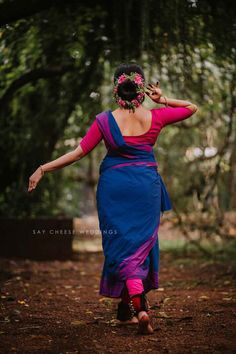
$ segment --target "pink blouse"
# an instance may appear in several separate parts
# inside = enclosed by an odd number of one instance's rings
[[[193,114],[192,110],[186,107],[160,107],[162,108],[152,109],[151,108],[152,118],[151,126],[149,130],[143,134],[134,136],[127,136],[123,135],[124,141],[128,144],[148,144],[154,145],[161,130],[164,126],[184,120],[189,117]],[[84,154],[85,155],[95,148],[98,143],[104,138],[95,119],[89,128],[86,134],[81,141],[80,144]]]

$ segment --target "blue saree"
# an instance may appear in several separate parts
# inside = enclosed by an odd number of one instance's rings
[[[100,284],[100,295],[111,297],[120,297],[127,279],[138,278],[142,279],[145,292],[158,288],[159,251],[158,232],[161,212],[171,209],[171,202],[162,179],[157,170],[157,164],[151,144],[129,145],[124,141],[122,134],[111,111],[106,111],[97,115],[96,119],[108,149],[107,153],[100,166],[96,196],[99,224],[102,236],[102,244],[105,257]]]

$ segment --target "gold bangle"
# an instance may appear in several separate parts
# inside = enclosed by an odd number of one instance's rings
[[[41,164],[40,166],[39,166],[39,167],[41,171],[42,177],[44,175],[44,171]]]

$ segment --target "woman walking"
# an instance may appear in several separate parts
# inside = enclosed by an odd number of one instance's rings
[[[150,322],[148,305],[146,295],[150,290],[158,288],[158,274],[159,256],[158,233],[161,212],[171,209],[171,203],[163,181],[158,172],[158,165],[154,157],[153,147],[162,128],[168,125],[185,119],[191,116],[197,110],[197,106],[188,101],[167,98],[163,96],[158,84],[145,86],[145,79],[143,71],[137,64],[122,64],[115,70],[113,94],[119,107],[113,111],[109,110],[98,114],[77,148],[53,161],[40,166],[29,179],[28,192],[34,190],[45,172],[49,172],[62,168],[79,160],[90,152],[103,139],[107,149],[107,153],[100,166],[100,174],[96,193],[99,224],[102,236],[102,242],[105,259],[100,284],[100,295],[122,299],[118,305],[117,318],[122,322],[128,322],[138,323],[138,332],[144,334],[150,334],[154,332]],[[155,102],[166,106],[149,110],[142,105],[145,98],[145,93]]]

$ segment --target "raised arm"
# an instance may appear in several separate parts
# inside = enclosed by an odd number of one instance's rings
[[[67,153],[52,161],[39,166],[34,173],[30,176],[29,180],[28,193],[35,189],[37,185],[43,176],[45,172],[49,172],[57,170],[62,168],[75,162],[79,160],[90,152],[102,139],[102,135],[98,127],[96,120],[95,119],[93,123],[90,127],[88,131],[80,143],[77,148],[72,151]]]
[[[164,96],[162,96],[162,92],[159,86],[159,82],[155,85],[149,84],[147,88],[147,93],[150,98],[156,103],[165,104],[166,107],[159,108],[154,110],[158,116],[158,119],[162,126],[163,127],[166,125],[178,122],[188,118],[194,114],[198,110],[197,106],[189,101],[169,98]]]
[[[198,107],[194,104],[189,101],[184,100],[174,99],[162,96],[161,95],[159,99],[157,102],[155,101],[157,103],[164,104],[171,107],[184,107],[189,109],[194,113],[197,111]]]
[[[146,94],[156,103],[165,104],[166,106],[175,107],[183,107],[188,108],[194,113],[197,111],[198,107],[194,104],[189,101],[184,100],[174,99],[163,96],[162,95],[162,91],[159,86],[159,82],[158,81],[156,85],[150,84],[147,87]]]

